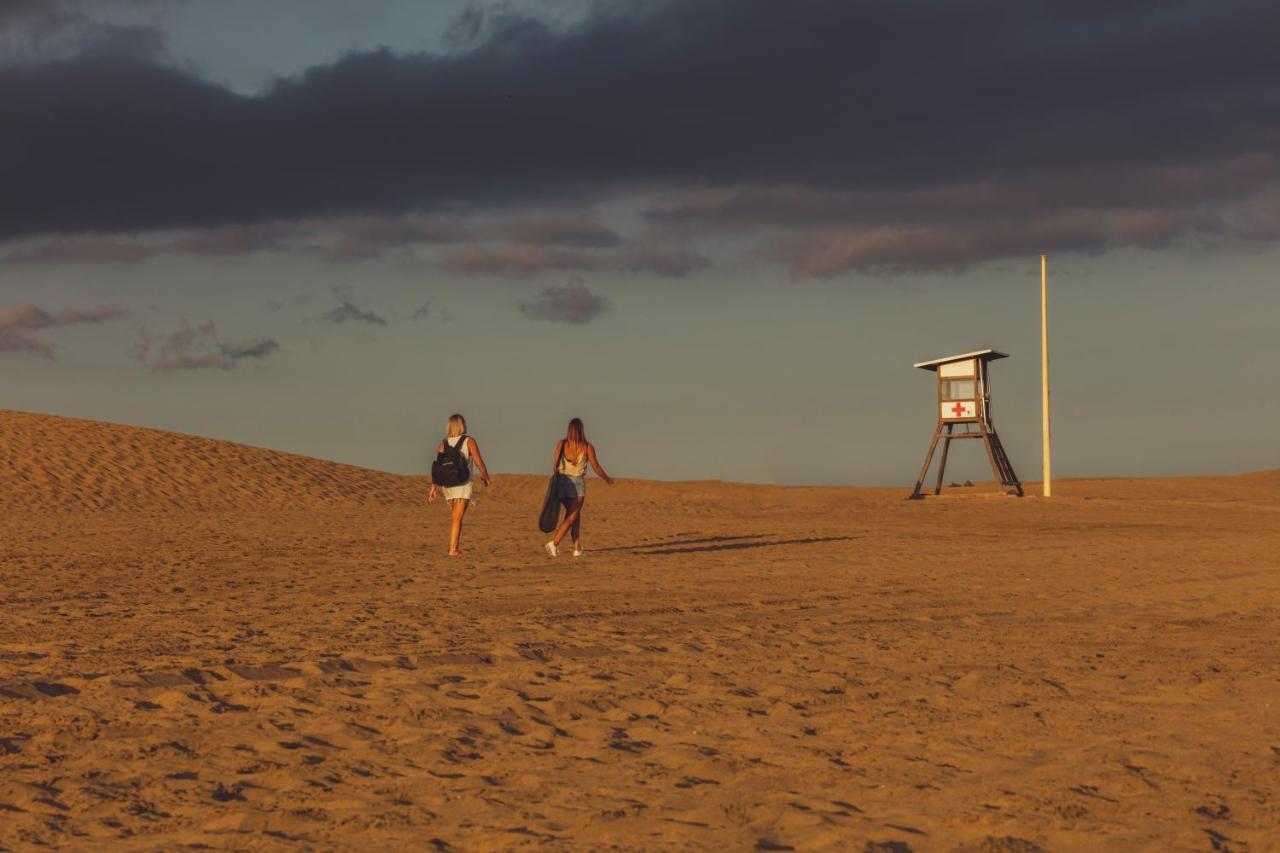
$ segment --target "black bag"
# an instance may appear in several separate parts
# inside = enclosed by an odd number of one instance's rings
[[[546,494],[544,498],[539,520],[539,527],[542,532],[549,534],[554,532],[558,528],[560,517],[560,504],[558,496],[558,474],[553,473],[550,478]]]
[[[463,445],[468,439],[464,433],[460,438],[456,446],[450,446],[447,439],[442,442],[443,450],[439,452],[431,468],[432,483],[438,486],[447,487],[453,487],[463,485],[470,481],[470,469],[468,460],[462,454]]]
[[[547,490],[541,510],[539,521],[539,528],[544,533],[553,533],[559,525],[560,517],[560,504],[558,491],[559,465],[560,461],[564,459],[564,448],[562,444],[560,455],[550,477]]]

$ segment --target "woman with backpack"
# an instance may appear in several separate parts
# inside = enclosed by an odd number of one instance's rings
[[[565,510],[565,518],[556,531],[552,540],[545,543],[544,547],[549,556],[557,557],[559,545],[568,534],[572,535],[574,557],[581,557],[583,553],[581,534],[581,516],[585,500],[585,480],[587,465],[591,466],[599,477],[611,486],[614,482],[598,462],[594,446],[586,439],[584,425],[581,419],[575,417],[569,422],[565,438],[557,443],[553,456],[557,495]]]
[[[454,557],[460,556],[459,544],[463,520],[473,493],[472,480],[472,466],[478,471],[483,484],[487,487],[490,481],[488,471],[475,440],[468,435],[466,421],[462,415],[454,414],[449,418],[446,438],[438,445],[436,461],[432,464],[432,484],[428,501],[433,504],[437,499],[437,486],[441,488],[444,498],[451,505],[451,522],[449,548],[449,556]]]

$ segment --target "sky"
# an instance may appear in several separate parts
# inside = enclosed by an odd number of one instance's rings
[[[1040,475],[1039,254],[1050,256],[1054,471],[1060,477],[1217,474],[1276,467],[1280,232],[1280,6],[1249,0],[1040,0],[1022,3],[906,0],[527,0],[509,3],[301,0],[0,0],[0,407],[178,430],[402,473],[423,473],[449,414],[462,411],[495,472],[541,472],[568,418],[580,415],[611,474],[630,477],[911,486],[935,425],[933,379],[912,362],[992,346],[1012,356],[993,365],[993,414],[1016,471],[1028,481]],[[952,456],[948,479],[988,477],[984,454],[964,444]]]

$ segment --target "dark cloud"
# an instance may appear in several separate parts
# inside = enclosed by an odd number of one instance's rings
[[[278,341],[266,338],[229,343],[220,338],[215,323],[208,321],[194,325],[183,318],[174,331],[161,335],[152,335],[145,329],[140,330],[138,339],[132,351],[133,358],[157,372],[214,369],[228,371],[245,361],[261,361],[279,349]]]
[[[554,322],[585,324],[598,317],[608,309],[609,303],[605,298],[592,293],[578,277],[561,286],[544,288],[535,298],[519,303],[520,312],[530,318]]]
[[[1,0],[0,5],[0,64],[59,61],[87,55],[141,58],[155,61],[164,57],[166,52],[163,36],[155,26],[113,24],[99,19],[86,11],[85,4],[60,0]],[[160,5],[154,0],[143,0],[134,3],[134,11],[145,11],[145,7]]]
[[[59,238],[24,250],[13,251],[3,256],[4,263],[137,263],[156,254],[153,248],[137,241],[104,237]]]
[[[259,340],[244,341],[237,344],[225,344],[221,345],[221,351],[224,356],[234,361],[246,359],[256,359],[260,360],[275,352],[279,349],[279,343],[273,339],[257,339]]]
[[[129,238],[88,235],[56,238],[27,248],[13,250],[0,258],[4,263],[136,263],[161,255],[236,256],[285,246],[287,238],[297,236],[299,225],[280,223],[255,223],[212,227],[173,237],[161,238],[146,236]]]
[[[796,277],[828,277],[849,270],[892,272],[932,268],[961,269],[995,257],[1034,255],[1050,243],[1062,250],[1090,251],[1121,246],[1162,248],[1200,232],[1210,236],[1217,231],[1218,221],[1191,213],[1155,211],[1069,212],[1004,224],[994,229],[989,223],[959,224],[926,223],[917,225],[808,230],[795,237],[781,238],[760,254],[787,264]]]
[[[361,308],[347,298],[340,300],[340,304],[324,314],[322,318],[325,322],[332,324],[339,324],[349,322],[357,322],[381,326],[387,326],[387,321],[382,317],[365,308]]]
[[[1234,206],[1228,213],[1229,229],[1246,239],[1259,242],[1272,242],[1280,240],[1280,193],[1258,198],[1251,202]]]
[[[475,220],[394,216],[349,217],[323,221],[248,223],[199,228],[178,234],[141,233],[128,236],[77,235],[56,237],[19,246],[0,256],[3,263],[136,263],[164,255],[239,256],[270,250],[318,251],[332,261],[356,261],[376,257],[391,249],[450,244],[486,244],[496,240],[518,245],[563,246],[591,249],[618,247],[623,241],[619,234],[589,215],[548,214],[537,216]]]
[[[1117,174],[1111,186],[1090,188],[1090,176],[1085,169],[1018,180],[995,179],[906,191],[817,189],[793,186],[737,190],[710,190],[673,193],[655,202],[645,215],[660,233],[686,241],[714,234],[772,233],[758,256],[786,263],[796,277],[829,276],[848,270],[893,271],[932,268],[960,268],[998,257],[1033,254],[1049,249],[1098,251],[1121,246],[1159,248],[1175,245],[1205,246],[1235,239],[1262,241],[1276,238],[1266,223],[1280,220],[1280,208],[1274,195],[1255,191],[1280,179],[1280,157],[1252,155],[1202,167],[1147,166]],[[1200,204],[1179,204],[1185,198],[1200,198]]]
[[[626,273],[650,273],[668,277],[681,277],[710,265],[705,257],[691,252],[650,249],[637,249],[608,254],[533,246],[507,246],[498,248],[472,248],[460,250],[444,255],[440,262],[445,270],[467,276],[528,278],[542,274],[581,271],[610,271]]]
[[[51,359],[53,355],[53,347],[40,339],[35,333],[48,329],[81,324],[94,324],[122,318],[128,315],[127,311],[114,306],[105,306],[86,309],[65,309],[51,312],[31,304],[0,307],[0,353],[27,353]]]
[[[0,163],[13,164],[0,199],[0,239],[41,233],[185,228],[239,222],[489,208],[685,190],[810,192],[829,212],[786,206],[698,226],[705,232],[813,227],[809,242],[840,244],[822,261],[792,260],[795,271],[858,268],[863,253],[827,229],[854,233],[940,231],[953,209],[980,203],[987,212],[965,221],[976,232],[1024,224],[1022,210],[1043,210],[1035,249],[1131,246],[1133,230],[1079,229],[1072,217],[1125,206],[1129,212],[1097,221],[1125,224],[1163,209],[1188,225],[1174,240],[1196,235],[1207,213],[1224,234],[1254,239],[1271,214],[1255,194],[1277,184],[1276,170],[1265,166],[1251,180],[1240,164],[1267,157],[1280,141],[1280,68],[1273,42],[1280,29],[1280,4],[1265,0],[1173,0],[1157,3],[846,0],[675,0],[615,5],[564,32],[510,14],[462,20],[454,30],[456,54],[397,57],[383,51],[351,56],[248,98],[156,62],[114,53],[0,70]],[[463,255],[450,263],[472,269],[600,270],[577,254],[532,257],[524,242],[544,252],[610,247],[608,228],[570,235],[507,233],[503,258]],[[1025,248],[1022,241],[985,237],[974,251],[937,252],[981,260]],[[360,257],[405,236],[367,234],[335,250],[338,257]],[[896,237],[902,254],[937,243]],[[1241,219],[1226,208],[1251,203],[1253,216]]]
[[[419,305],[412,314],[412,320],[416,321],[427,318],[432,312],[432,300],[428,299]]]
[[[586,248],[611,248],[622,244],[622,238],[617,232],[592,217],[577,215],[549,215],[541,217],[518,219],[501,225],[496,229],[500,235],[512,242],[539,245],[559,245]]]
[[[336,237],[325,252],[333,260],[361,260],[376,256],[389,249],[439,244],[478,243],[500,240],[523,245],[566,246],[581,248],[611,248],[623,243],[620,235],[593,217],[580,214],[546,214],[539,216],[468,221],[460,218],[382,217],[368,216],[335,223]]]
[[[476,239],[478,235],[473,227],[463,222],[454,220],[424,220],[397,216],[389,217],[366,216],[335,223],[338,235],[325,251],[330,260],[345,261],[361,260],[376,256],[386,250],[425,244],[456,243]]]
[[[50,5],[49,0],[6,0],[6,2],[0,5],[0,31],[6,35],[10,32],[9,28],[26,19],[39,14]]]
[[[651,273],[670,278],[680,278],[704,269],[710,266],[710,260],[704,255],[694,252],[679,250],[664,250],[653,248],[636,248],[605,259],[598,269],[611,269],[628,273]]]
[[[176,238],[162,245],[160,253],[192,254],[210,256],[234,256],[278,248],[284,245],[287,238],[295,236],[299,230],[296,226],[280,223],[256,223],[225,226],[207,229]]]
[[[1280,182],[1280,156],[1260,152],[1209,164],[1187,165],[1143,164],[1112,175],[1106,185],[1096,185],[1096,169],[1083,165],[1050,173],[1010,178],[995,176],[969,182],[955,182],[906,190],[818,188],[793,185],[737,189],[695,190],[670,193],[653,201],[644,215],[658,229],[690,233],[783,224],[790,226],[907,222],[922,218],[958,222],[1006,217],[1019,219],[1047,208],[1107,210],[1166,207],[1191,198],[1206,202],[1227,202],[1250,195],[1260,187]]]

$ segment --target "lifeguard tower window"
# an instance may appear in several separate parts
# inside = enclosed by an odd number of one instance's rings
[[[975,380],[941,380],[941,387],[942,400],[948,401],[959,400],[975,400]]]

